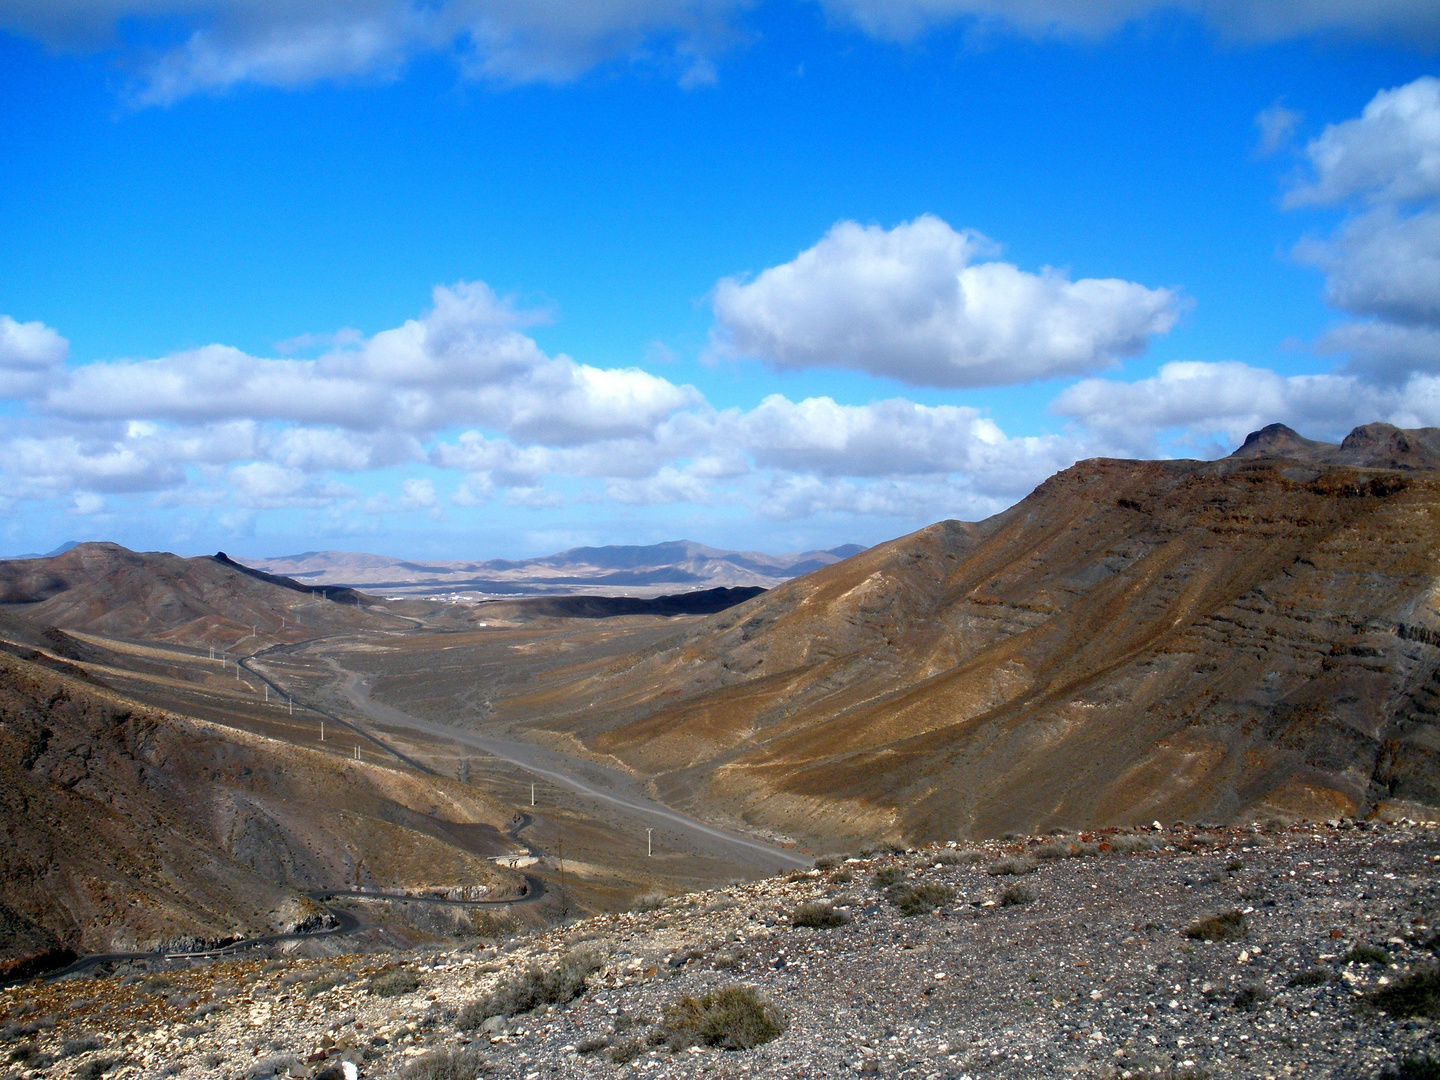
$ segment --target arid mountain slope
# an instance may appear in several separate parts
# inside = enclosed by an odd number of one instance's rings
[[[674,801],[817,840],[883,835],[909,839],[1174,819],[1215,820],[1363,815],[1397,804],[1440,805],[1440,474],[1431,470],[1430,435],[1371,425],[1337,447],[1296,445],[1294,432],[1258,433],[1236,457],[1218,462],[1090,460],[1054,476],[1013,509],[977,525],[945,521],[806,576],[697,624],[662,653],[596,673],[561,673],[501,706],[515,720],[537,715],[646,774]],[[1399,469],[1328,464],[1402,444],[1409,448]]]
[[[111,543],[85,543],[53,558],[0,561],[0,611],[18,615],[38,626],[48,625],[122,637],[156,639],[187,645],[250,653],[280,642],[301,642],[319,634],[368,629],[399,629],[412,624],[390,615],[351,589],[326,592],[239,566],[221,555],[188,559],[166,553],[137,553]]]
[[[317,912],[302,892],[316,888],[487,885],[509,890],[519,883],[483,858],[481,832],[504,845],[496,829],[508,814],[466,785],[351,761],[140,707],[103,689],[7,655],[0,655],[0,966],[61,945],[82,952],[286,930]]]

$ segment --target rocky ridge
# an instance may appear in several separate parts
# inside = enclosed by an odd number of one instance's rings
[[[1280,830],[1173,826],[1015,839],[822,861],[828,869],[667,899],[653,910],[601,916],[536,935],[419,954],[303,959],[303,944],[271,957],[190,967],[129,965],[92,977],[19,987],[0,994],[0,1034],[15,1077],[399,1077],[422,1080],[456,1077],[823,1077],[869,1075],[921,1080],[997,1077],[1377,1077],[1384,1068],[1440,1052],[1440,978],[1436,966],[1440,835],[1434,827],[1333,822]],[[783,1033],[750,1050],[675,1041],[676,1003],[735,983],[749,986],[783,1016]],[[475,1002],[515,1000],[516,979],[566,966],[586,974],[575,998],[488,1020]],[[804,926],[807,903],[840,916]]]

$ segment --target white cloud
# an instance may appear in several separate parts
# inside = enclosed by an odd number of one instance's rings
[[[1314,34],[1407,41],[1421,46],[1440,40],[1440,16],[1427,0],[1171,0],[971,0],[819,0],[832,15],[851,22],[875,37],[907,41],[934,27],[969,19],[984,25],[1007,26],[1033,36],[1051,35],[1096,38],[1156,12],[1171,10],[1195,13],[1232,38],[1253,41],[1281,40]]]
[[[1179,428],[1196,437],[1214,436],[1221,443],[1236,446],[1245,434],[1278,421],[1301,430],[1338,438],[1357,425],[1381,419],[1407,427],[1440,425],[1440,378],[1414,374],[1402,386],[1377,386],[1350,375],[1286,375],[1236,362],[1178,362],[1164,365],[1156,376],[1134,382],[1094,379],[1084,380],[1064,390],[1051,405],[1054,412],[1080,422],[1108,442],[1139,457],[1154,454],[1158,435]]]
[[[38,321],[21,323],[8,315],[0,315],[0,399],[27,398],[40,393],[56,379],[62,371],[68,355],[68,342],[52,329]]]
[[[478,422],[526,441],[561,446],[645,432],[670,414],[698,400],[696,392],[638,369],[600,369],[544,354],[517,326],[534,318],[503,303],[481,282],[434,290],[434,309],[424,317],[375,335],[357,349],[331,353],[314,360],[256,358],[230,346],[212,345],[160,359],[87,364],[74,370],[43,399],[47,411],[72,419],[150,419],[185,424],[245,419],[425,437],[446,426]],[[414,452],[414,444],[391,437],[388,452],[392,457]],[[299,459],[308,452],[299,436],[292,436],[291,454]],[[322,451],[320,436],[310,435],[308,451]],[[373,442],[366,454],[381,452]],[[329,452],[341,449],[332,438]],[[353,441],[347,452],[360,453]]]
[[[925,215],[889,230],[845,221],[835,225],[820,242],[787,263],[765,270],[749,283],[728,277],[717,285],[714,298],[719,352],[761,358],[781,368],[835,367],[855,369],[920,385],[948,387],[999,385],[1094,371],[1144,350],[1150,337],[1170,330],[1180,305],[1175,293],[1116,279],[1070,279],[1049,267],[1036,275],[1006,263],[973,261],[994,252],[993,244],[974,231],[957,232],[937,217]]]
[[[1440,79],[1424,76],[1406,85],[1377,93],[1357,118],[1330,125],[1305,147],[1305,155],[1313,170],[1313,180],[1296,185],[1286,196],[1285,205],[1332,204],[1359,197],[1374,203],[1406,203],[1435,198],[1440,192]]]
[[[322,81],[383,81],[396,77],[412,59],[426,53],[450,54],[466,76],[502,83],[564,83],[608,62],[641,63],[671,73],[683,87],[702,85],[716,79],[715,56],[748,35],[739,18],[759,0],[413,0],[28,0],[10,0],[0,8],[0,28],[38,40],[54,50],[118,50],[137,77],[130,96],[137,105],[168,105],[195,93],[222,92],[244,84],[294,89]],[[962,22],[1038,35],[1098,37],[1159,11],[1191,12],[1232,38],[1262,42],[1316,34],[1404,41],[1425,47],[1440,40],[1440,16],[1428,0],[1088,0],[817,0],[832,17],[884,40],[910,40],[936,27]]]
[[[1410,215],[1387,207],[1377,208],[1348,219],[1328,242],[1308,241],[1296,246],[1295,257],[1327,271],[1326,297],[1334,307],[1352,314],[1375,317],[1401,324],[1440,326],[1440,205]]]
[[[1440,336],[1440,79],[1423,77],[1403,86],[1377,93],[1357,118],[1331,125],[1305,147],[1312,177],[1294,187],[1286,197],[1286,206],[1347,203],[1351,212],[1328,239],[1306,239],[1294,247],[1295,258],[1326,271],[1326,299],[1337,309],[1371,320],[1343,325],[1323,335],[1316,345],[1323,351],[1348,353],[1350,370],[1393,383],[1403,381],[1410,372],[1440,370],[1436,344]]]
[[[1303,113],[1285,107],[1278,102],[1257,114],[1254,123],[1260,134],[1256,150],[1257,157],[1270,157],[1290,144],[1296,129],[1303,118]]]
[[[406,509],[428,509],[437,507],[437,498],[433,482],[429,479],[411,478],[402,482],[402,491],[401,506]]]

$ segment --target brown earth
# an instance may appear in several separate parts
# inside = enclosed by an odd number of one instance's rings
[[[909,841],[1179,819],[1225,821],[1432,813],[1440,801],[1440,478],[1440,433],[1368,425],[1336,448],[1276,427],[1256,433],[1233,458],[1215,462],[1089,460],[1052,477],[1016,507],[976,525],[948,520],[865,552],[692,625],[648,656],[554,667],[496,706],[495,720],[540,721],[643,774],[674,805],[788,833],[813,843],[882,836]]]
[[[397,889],[489,885],[497,896],[510,895],[520,886],[517,877],[486,861],[482,832],[497,841],[508,813],[470,786],[375,764],[355,762],[139,705],[96,685],[5,654],[0,659],[0,963],[63,946],[81,952],[142,948],[289,930],[320,910],[302,894],[317,887]]]
[[[414,622],[386,613],[382,604],[351,590],[314,588],[239,566],[221,555],[186,559],[169,553],[136,553],[113,543],[85,543],[53,558],[0,561],[0,611],[20,616],[37,626],[48,625],[134,639],[160,640],[203,649],[214,648],[247,655],[279,643],[294,643],[333,633],[406,628]]]

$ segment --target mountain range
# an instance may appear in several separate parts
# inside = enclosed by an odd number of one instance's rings
[[[283,557],[244,559],[249,566],[311,585],[341,585],[398,596],[416,596],[455,593],[490,597],[571,594],[597,594],[645,597],[699,589],[750,587],[767,588],[839,561],[865,549],[852,543],[829,549],[779,555],[721,550],[683,540],[643,546],[618,545],[574,548],[553,555],[522,560],[450,561],[416,561],[369,554],[323,551]]]

